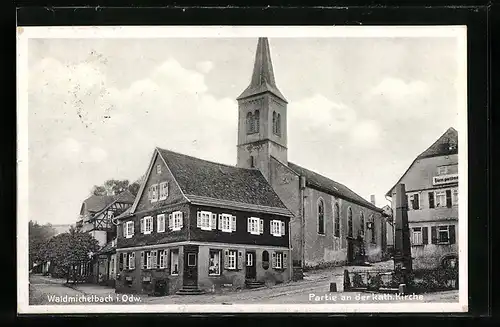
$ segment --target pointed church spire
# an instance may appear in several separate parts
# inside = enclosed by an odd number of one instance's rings
[[[284,96],[278,89],[276,85],[270,51],[269,43],[267,38],[261,36],[258,41],[252,78],[250,84],[241,95],[237,98],[238,100],[262,93],[266,92],[270,92],[284,101],[287,102]]]

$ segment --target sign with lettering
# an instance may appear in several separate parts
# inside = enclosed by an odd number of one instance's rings
[[[458,174],[451,174],[447,175],[435,176],[433,178],[433,185],[439,185],[453,183],[458,183]]]

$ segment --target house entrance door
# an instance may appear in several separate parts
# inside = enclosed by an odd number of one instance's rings
[[[198,282],[198,247],[185,247],[184,252],[185,250],[184,257],[184,273],[183,284],[187,286],[187,285],[192,286],[196,286]]]
[[[256,256],[255,251],[247,251],[246,254],[246,276],[245,276],[247,280],[255,280],[256,276]]]

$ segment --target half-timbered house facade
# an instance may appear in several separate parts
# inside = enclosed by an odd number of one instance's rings
[[[144,182],[131,209],[119,217],[118,242],[119,278],[116,284],[116,291],[152,294],[164,285],[166,293],[193,294],[217,290],[224,287],[237,288],[259,286],[266,282],[282,282],[290,279],[289,219],[290,213],[267,182],[259,170],[240,168],[211,162],[162,149],[156,147]]]

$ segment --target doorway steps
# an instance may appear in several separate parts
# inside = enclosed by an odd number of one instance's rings
[[[253,289],[260,288],[265,286],[265,283],[261,281],[250,280],[246,280],[248,281],[245,281],[246,287],[249,289]]]
[[[199,289],[197,285],[184,285],[181,289],[176,292],[177,295],[198,295],[205,294],[205,292],[203,290]]]

